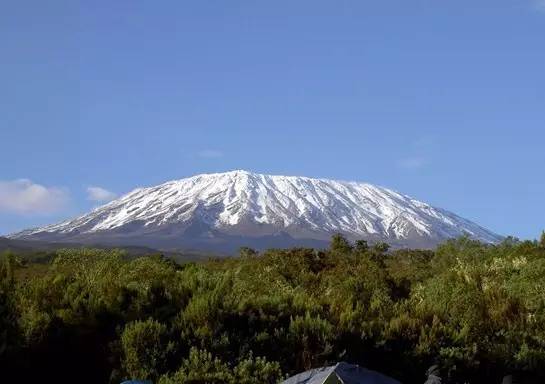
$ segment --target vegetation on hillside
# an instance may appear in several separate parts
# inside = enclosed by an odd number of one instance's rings
[[[130,259],[118,250],[69,249],[57,251],[52,261],[29,262],[7,251],[0,265],[0,370],[3,377],[18,383],[48,380],[54,382],[117,383],[126,378],[149,379],[162,384],[203,383],[275,383],[288,375],[343,359],[382,372],[407,383],[423,383],[427,367],[438,363],[447,382],[500,382],[504,373],[525,372],[545,380],[545,233],[539,241],[520,242],[510,238],[495,247],[464,238],[448,241],[436,250],[389,250],[387,244],[368,245],[363,240],[353,244],[336,235],[328,250],[302,249],[269,250],[260,254],[250,249],[242,249],[239,257],[180,265],[160,255]]]

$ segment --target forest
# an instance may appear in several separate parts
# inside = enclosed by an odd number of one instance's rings
[[[501,383],[503,375],[515,373],[545,383],[545,233],[538,241],[521,241],[510,237],[497,245],[484,244],[465,237],[448,241],[434,250],[391,249],[384,243],[369,245],[364,241],[351,242],[335,234],[328,249],[272,249],[260,253],[246,247],[236,257],[181,263],[160,255],[132,257],[122,250],[62,249],[44,257],[32,258],[7,251],[0,258],[0,382],[5,383],[47,382],[117,383],[130,378],[147,379],[160,384],[215,383],[277,383],[287,377],[310,368],[341,361],[359,364],[407,383],[424,383],[428,366],[438,364],[444,383]]]

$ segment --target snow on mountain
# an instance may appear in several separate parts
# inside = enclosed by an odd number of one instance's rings
[[[244,244],[244,239],[277,238],[280,247],[285,239],[290,238],[290,245],[297,244],[297,239],[306,240],[325,241],[334,233],[341,233],[351,239],[367,239],[373,241],[384,241],[403,246],[432,246],[446,239],[467,234],[472,237],[490,243],[499,241],[501,237],[471,222],[445,210],[434,207],[391,190],[369,184],[302,177],[263,175],[240,170],[224,173],[204,174],[169,182],[153,187],[137,189],[89,213],[75,219],[37,229],[28,230],[12,235],[13,238],[82,242],[129,243],[154,246],[188,246],[207,248],[207,244],[226,245],[230,239],[240,239],[237,243]]]

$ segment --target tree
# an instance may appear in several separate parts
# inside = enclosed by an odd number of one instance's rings
[[[241,247],[239,250],[239,254],[241,258],[249,258],[254,257],[258,255],[258,252],[252,248],[248,247]]]
[[[32,262],[15,255],[0,263],[0,364],[5,382],[69,382],[75,375],[82,383],[120,382],[128,377],[146,379],[163,384],[272,384],[282,379],[281,371],[291,374],[335,361],[348,360],[411,383],[420,382],[427,367],[436,362],[451,382],[497,382],[496,374],[515,369],[538,375],[535,382],[545,382],[545,301],[545,235],[533,241],[508,241],[495,245],[481,243],[466,237],[448,241],[434,250],[388,250],[385,244],[368,246],[362,240],[353,245],[339,234],[332,239],[331,251],[306,248],[264,250],[259,257],[230,258],[178,265],[158,257],[126,258],[117,251],[78,249],[59,251],[54,263]]]
[[[121,343],[123,351],[123,365],[125,370],[130,378],[139,379],[156,379],[161,372],[169,352],[171,348],[164,340],[166,332],[166,326],[152,319],[144,321],[138,321],[130,323],[126,326],[121,336]]]
[[[233,370],[234,376],[234,384],[274,384],[279,382],[282,378],[282,373],[279,364],[276,362],[268,362],[265,358],[259,357],[254,359],[251,355],[250,357],[240,362]]]
[[[0,259],[0,364],[2,360],[2,357],[8,353],[15,345],[16,329],[17,320],[13,303],[14,283],[14,278],[13,271],[15,260],[15,255],[10,252],[5,252]]]
[[[180,368],[172,375],[163,375],[158,382],[160,384],[267,384],[274,384],[279,382],[282,378],[282,374],[278,362],[269,362],[264,358],[259,357],[254,359],[251,353],[249,357],[241,361],[232,369],[225,363],[218,358],[214,358],[211,353],[205,350],[200,350],[196,348],[191,348],[188,358],[183,360]]]
[[[387,253],[390,248],[389,244],[388,244],[384,242],[379,242],[374,245],[374,248],[377,252],[382,253]]]
[[[544,248],[545,250],[545,231],[543,231],[540,238],[539,244],[540,248]]]
[[[309,369],[317,363],[318,358],[326,356],[331,350],[330,340],[333,333],[333,326],[325,319],[323,319],[319,316],[314,316],[308,312],[303,316],[297,316],[291,319],[289,330],[290,337],[293,343],[293,350],[296,351],[296,362],[298,370]]]
[[[172,375],[165,375],[160,378],[159,384],[195,384],[199,383],[222,384],[230,384],[233,380],[233,376],[227,365],[217,358],[213,358],[212,354],[205,350],[200,350],[196,348],[192,348],[187,359],[183,359],[180,369]]]
[[[331,251],[335,253],[344,254],[349,254],[352,250],[352,246],[348,240],[342,235],[338,233],[332,236],[330,246]]]
[[[366,252],[369,248],[368,243],[366,240],[357,240],[355,243],[355,248],[357,252],[361,252],[362,253]]]

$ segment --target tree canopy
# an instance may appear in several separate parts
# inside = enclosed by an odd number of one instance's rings
[[[163,384],[194,383],[276,383],[297,372],[343,360],[376,370],[407,383],[423,383],[427,367],[437,363],[446,383],[481,382],[499,383],[504,374],[521,372],[545,379],[545,238],[535,242],[509,239],[498,245],[483,244],[465,237],[449,241],[434,250],[390,250],[387,244],[370,245],[361,241],[353,244],[337,234],[328,249],[299,248],[268,250],[260,253],[245,247],[237,257],[181,265],[161,256],[130,258],[119,250],[69,249],[58,251],[52,261],[29,262],[10,252],[0,261],[0,364],[3,376],[13,378],[13,383],[49,379],[59,382],[118,383],[125,379],[147,379]]]

